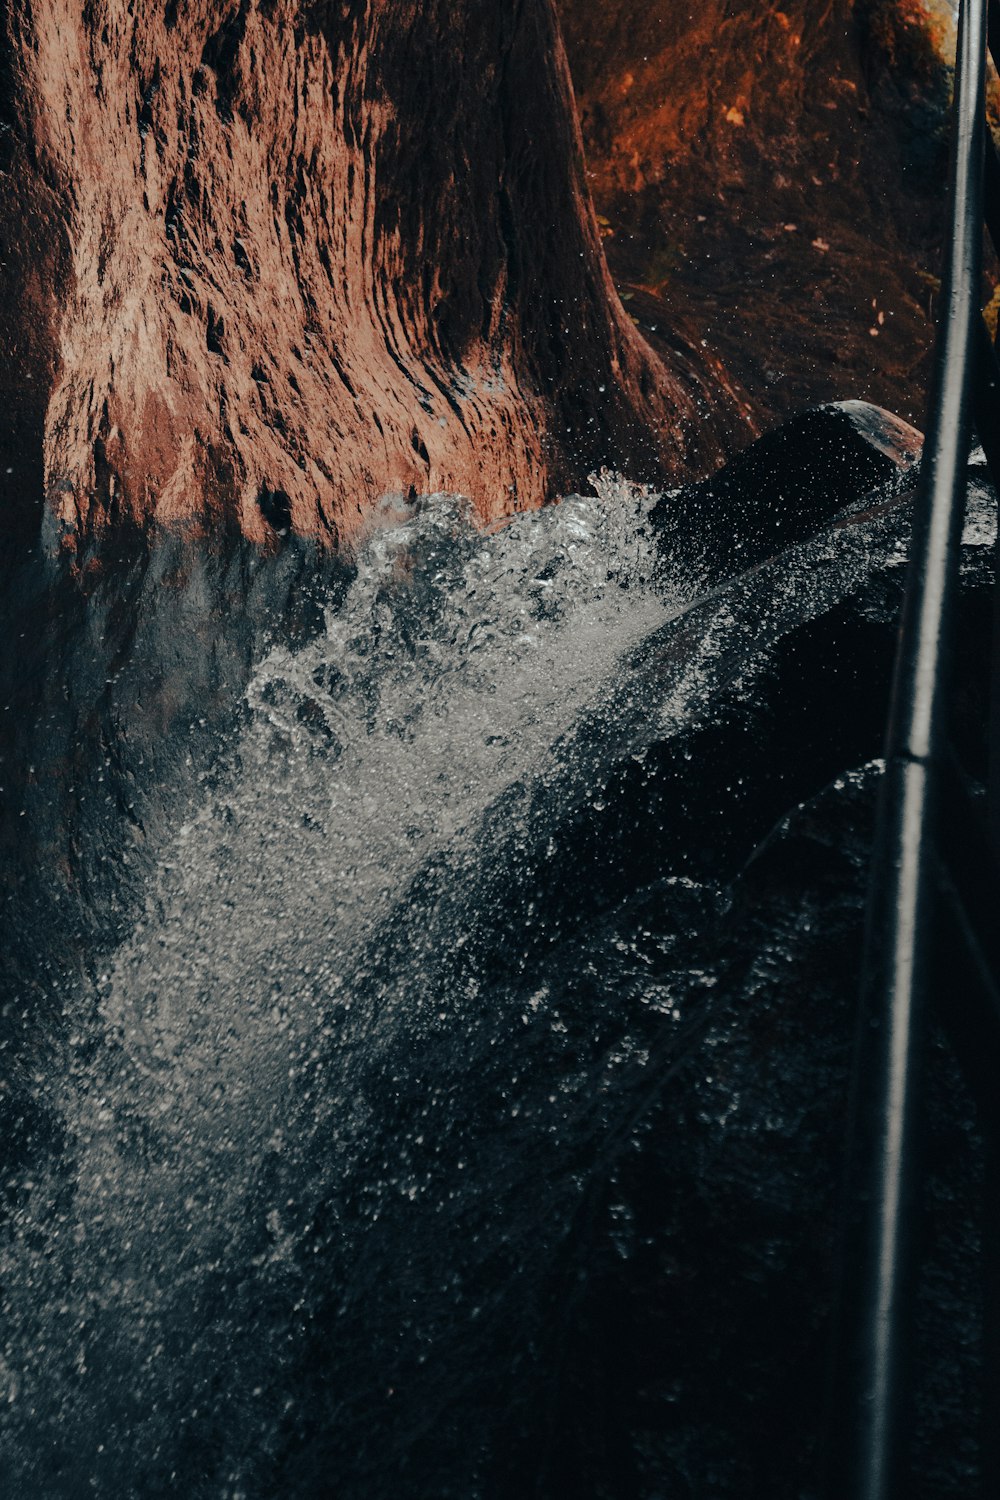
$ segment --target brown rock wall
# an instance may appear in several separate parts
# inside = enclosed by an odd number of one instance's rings
[[[833,0],[817,5],[804,0],[709,0],[697,7],[680,7],[662,0],[641,7],[628,0],[597,6],[590,0],[561,0],[576,80],[588,113],[589,137],[597,148],[589,165],[601,197],[612,191],[641,191],[648,185],[680,176],[680,164],[699,162],[711,181],[683,185],[690,192],[741,183],[745,156],[763,151],[772,159],[812,144],[805,117],[820,84],[819,69],[850,50],[853,5],[850,0]],[[856,58],[849,78],[828,76],[826,93],[856,92],[858,67]]]
[[[729,372],[749,423],[761,428],[806,404],[866,398],[922,425],[932,336],[940,225],[945,213],[943,123],[948,84],[937,49],[944,35],[939,10],[918,0],[712,0],[694,7],[667,0],[558,0],[583,122],[590,184],[604,224],[606,254],[620,292],[654,347],[667,351],[679,333]]]
[[[162,523],[233,529],[266,545],[285,527],[329,541],[350,535],[383,492],[446,489],[468,492],[488,519],[580,482],[595,463],[618,463],[640,478],[713,462],[719,447],[701,428],[706,392],[687,366],[682,376],[658,363],[623,312],[607,274],[585,180],[567,67],[550,0],[501,7],[488,0],[99,0],[10,0],[3,91],[10,145],[4,178],[3,239],[22,264],[7,263],[3,334],[8,400],[6,445],[27,455],[5,477],[4,517],[37,515],[37,472],[43,463],[49,516],[63,545],[73,547],[110,525]]]

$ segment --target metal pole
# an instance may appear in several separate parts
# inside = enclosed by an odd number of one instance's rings
[[[964,504],[970,436],[974,320],[980,317],[986,0],[963,0],[959,22],[951,170],[951,216],[928,426],[914,517],[910,564],[886,748],[886,766],[873,861],[853,1089],[839,1337],[831,1411],[830,1500],[897,1500],[906,1493],[907,1355],[913,1280],[920,1053],[927,996],[935,871],[932,839],[938,765],[944,755],[948,649]]]
[[[997,539],[993,645],[988,728],[988,822],[995,853],[1000,859],[1000,526]],[[989,407],[981,415],[977,408],[977,423],[994,485],[1000,495],[1000,401],[997,390],[997,367],[984,359],[985,371],[980,388],[991,385]],[[1000,257],[1000,154],[991,138],[986,140],[985,179],[985,215],[996,252]],[[988,45],[996,69],[1000,74],[1000,0],[988,0]],[[1000,324],[998,324],[997,343],[1000,349]]]
[[[995,1101],[984,1108],[982,1122],[985,1139],[984,1196],[982,1226],[985,1279],[984,1320],[981,1495],[988,1500],[1000,1494],[1000,1257],[1000,1109]],[[995,548],[994,616],[988,715],[987,821],[994,857],[1000,862],[1000,523]],[[996,358],[991,362],[982,354],[976,422],[995,489],[1000,497],[1000,395]],[[1000,256],[1000,156],[991,137],[986,140],[985,203],[988,225],[996,252]],[[1000,2],[988,0],[988,43],[995,67],[1000,70]],[[1000,328],[998,324],[997,345],[1000,349]]]

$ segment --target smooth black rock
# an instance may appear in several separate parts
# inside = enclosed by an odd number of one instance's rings
[[[846,508],[856,506],[875,491],[894,492],[919,460],[923,437],[916,429],[880,407],[861,401],[845,401],[808,409],[753,443],[712,476],[663,497],[652,513],[652,520],[661,530],[661,549],[671,568],[709,587],[762,562],[787,547],[810,537]]]

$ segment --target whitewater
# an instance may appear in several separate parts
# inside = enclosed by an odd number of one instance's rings
[[[65,1145],[49,1176],[27,1184],[2,1264],[5,1304],[2,1375],[9,1493],[148,1495],[171,1483],[192,1428],[223,1427],[222,1471],[192,1493],[235,1494],[261,1454],[239,1452],[240,1424],[266,1432],[283,1414],[264,1411],[279,1366],[297,1356],[310,1219],[326,1196],[361,1190],[374,1223],[386,1198],[420,1209],[427,1179],[414,1160],[425,1140],[397,1142],[398,1157],[372,1174],[366,1143],[378,1133],[362,1077],[377,1054],[489,1003],[469,977],[458,994],[437,988],[433,956],[438,944],[459,952],[471,935],[424,903],[413,883],[421,870],[446,871],[451,894],[477,879],[477,840],[502,805],[506,838],[517,837],[506,795],[563,775],[563,740],[586,708],[612,728],[630,694],[615,672],[623,655],[677,610],[680,601],[655,582],[656,558],[647,521],[652,498],[606,477],[597,491],[484,533],[461,498],[434,495],[410,506],[388,500],[360,548],[353,585],[318,637],[298,651],[277,644],[260,663],[246,696],[243,728],[216,773],[217,788],[193,805],[161,859],[145,910],[128,940],[108,957],[96,985],[66,996],[71,1036],[63,1071],[43,1081],[49,1107],[65,1128]],[[399,921],[402,907],[410,945],[405,974],[376,957],[380,932]],[[427,1078],[427,1132],[434,1131],[438,1087]]]
[[[294,648],[276,641],[256,667],[237,726],[161,851],[139,919],[90,980],[64,986],[65,1037],[35,1083],[60,1132],[46,1167],[21,1181],[0,1248],[0,1479],[7,1495],[54,1497],[410,1496],[438,1500],[515,1492],[496,1469],[507,1423],[534,1421],[531,1370],[563,1367],[575,1313],[574,1245],[594,1213],[594,1191],[643,1140],[650,1099],[708,1032],[719,974],[703,942],[731,901],[722,851],[741,826],[745,779],[736,754],[714,810],[697,803],[692,746],[719,696],[752,714],[773,642],[802,619],[824,612],[881,557],[894,578],[905,566],[905,519],[885,506],[861,525],[838,527],[704,599],[698,578],[665,577],[649,516],[656,497],[604,475],[593,490],[486,532],[455,496],[387,501],[358,549],[352,583],[313,639]],[[740,1096],[711,1065],[711,1037],[699,1108],[712,1128],[725,1129]],[[637,1253],[634,1204],[611,1193],[609,1246],[624,1258]],[[966,540],[977,555],[989,555],[988,495],[974,491]],[[872,776],[850,768],[836,784],[845,797]],[[684,852],[695,829],[707,849],[701,868]],[[665,775],[663,745],[674,743],[679,772]]]

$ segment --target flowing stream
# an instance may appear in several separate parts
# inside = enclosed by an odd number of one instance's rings
[[[497,1473],[508,1413],[533,1399],[530,1373],[544,1343],[554,1367],[573,1312],[572,1250],[593,1180],[641,1127],[645,1098],[703,1030],[717,975],[689,946],[727,904],[723,888],[668,859],[670,827],[698,817],[661,791],[656,832],[647,798],[655,746],[696,728],[719,691],[751,704],[755,674],[782,626],[833,599],[878,545],[894,567],[892,514],[797,549],[809,566],[783,566],[690,609],[698,583],[660,577],[643,493],[603,478],[594,497],[576,497],[486,534],[456,499],[438,495],[380,517],[358,554],[356,579],[318,637],[294,650],[278,644],[258,663],[237,734],[162,854],[140,919],[97,978],[64,994],[68,1047],[37,1082],[65,1134],[48,1167],[22,1182],[0,1252],[4,1318],[0,1343],[0,1488],[17,1497],[350,1497],[443,1500],[519,1492]],[[701,1109],[723,1126],[738,1102],[707,1065]],[[631,1207],[612,1203],[613,1253],[634,1254]],[[737,755],[718,826],[738,824],[741,790]]]
[[[432,1137],[446,1111],[443,1085],[416,1069],[400,1086],[421,1091],[418,1124],[379,1159],[386,1056],[415,1055],[445,1026],[503,1026],[488,974],[442,977],[440,962],[468,943],[454,898],[476,893],[483,827],[504,806],[509,882],[518,882],[516,795],[565,773],[559,748],[585,710],[613,722],[630,695],[618,672],[623,656],[677,611],[679,600],[655,582],[645,496],[607,480],[596,498],[575,498],[486,535],[457,499],[439,495],[381,518],[361,550],[351,591],[319,637],[297,652],[278,646],[261,662],[246,696],[245,723],[208,793],[166,847],[145,911],[128,940],[108,958],[96,990],[69,994],[71,1043],[64,1073],[44,1085],[66,1132],[66,1149],[49,1174],[25,1184],[14,1235],[3,1254],[7,1493],[49,1495],[189,1493],[237,1494],[284,1418],[280,1370],[301,1356],[318,1212],[346,1219],[343,1233],[323,1232],[345,1281],[333,1297],[359,1298],[366,1242],[383,1216],[435,1214]],[[537,1025],[545,1007],[544,991],[529,998],[517,1024]],[[393,926],[406,928],[405,953],[378,951]],[[502,1112],[518,1115],[515,1075]]]

